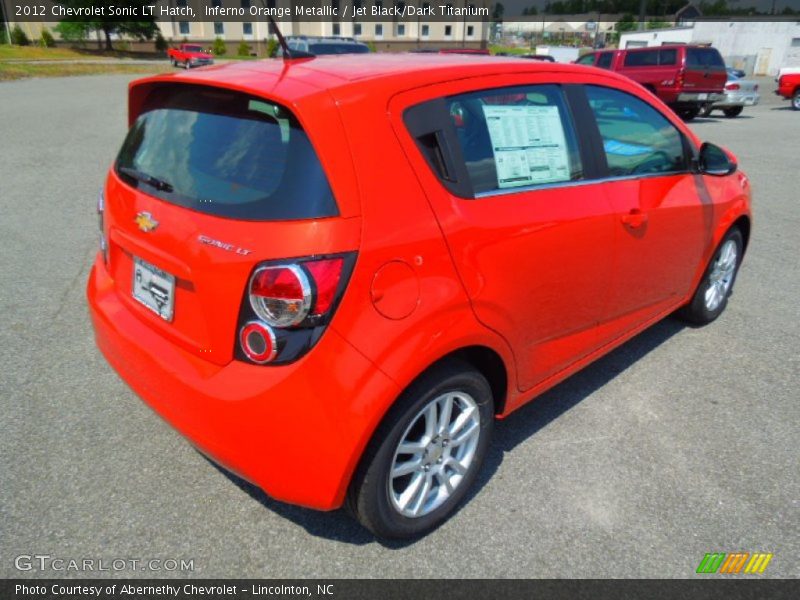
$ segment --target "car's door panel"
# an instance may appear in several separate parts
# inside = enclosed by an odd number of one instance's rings
[[[497,189],[475,198],[463,198],[452,192],[459,187],[451,181],[436,181],[433,170],[425,162],[404,125],[399,133],[409,156],[424,184],[477,317],[484,324],[504,336],[514,351],[520,390],[529,389],[597,348],[596,326],[607,303],[608,285],[611,276],[615,220],[609,199],[602,191],[602,184],[583,181],[552,183],[520,189]],[[488,158],[472,147],[473,134],[450,132],[463,152],[456,152],[457,162],[472,165],[473,173],[484,160],[494,161],[491,147]],[[474,89],[470,83],[437,90],[427,90],[427,99],[454,95]],[[459,106],[453,117],[456,123],[442,123],[443,130],[466,124],[471,109]],[[526,81],[499,78],[484,84],[494,90]],[[507,97],[517,99],[519,90]]]

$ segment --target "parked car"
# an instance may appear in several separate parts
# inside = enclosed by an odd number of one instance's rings
[[[286,41],[290,49],[310,53],[316,56],[323,55],[352,54],[367,53],[370,51],[367,45],[358,41],[353,38],[344,37],[302,36],[286,36]],[[279,48],[278,55],[279,57],[282,53]]]
[[[182,66],[186,69],[193,67],[210,65],[214,63],[213,56],[208,52],[203,49],[201,45],[193,44],[182,44],[175,48],[169,48],[167,52],[173,66]]]
[[[733,78],[737,78],[741,79],[746,77],[745,71],[731,67],[726,67],[726,72],[729,79]]]
[[[713,47],[681,45],[666,45],[658,47],[635,48],[622,50],[606,50],[588,53],[577,60],[577,64],[594,66],[618,72],[638,82],[657,96],[685,120],[692,120],[704,109],[723,99],[724,86],[727,79],[724,61],[718,51]]]
[[[760,97],[758,90],[758,84],[754,81],[736,77],[729,74],[724,90],[723,98],[711,105],[707,105],[702,112],[702,116],[707,117],[711,115],[714,110],[721,110],[727,118],[732,118],[737,117],[743,110],[745,106],[753,106],[758,104]]]
[[[791,101],[792,108],[796,110],[800,110],[800,73],[788,73],[780,76],[778,82],[778,87],[775,93]]]
[[[214,71],[162,74],[133,82],[129,89],[129,132],[110,171],[98,203],[101,243],[87,282],[88,303],[98,346],[123,379],[159,414],[211,458],[279,500],[328,511],[346,504],[364,526],[380,537],[412,537],[432,530],[453,512],[473,485],[487,452],[495,418],[504,417],[675,310],[694,324],[710,323],[724,311],[750,236],[750,184],[731,153],[700,139],[647,91],[628,78],[573,66],[484,57],[369,54],[227,65]]]

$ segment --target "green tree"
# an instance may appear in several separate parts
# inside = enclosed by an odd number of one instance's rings
[[[224,55],[227,51],[227,47],[223,39],[219,37],[216,37],[212,45],[212,50],[213,54],[219,56]]]
[[[276,39],[272,38],[267,40],[267,45],[266,49],[267,57],[272,58],[276,56],[279,45]]]
[[[505,9],[503,4],[497,1],[494,5],[492,15],[492,20],[499,21],[503,19],[504,11]]]
[[[66,23],[75,24],[65,27],[74,35],[81,35],[83,40],[90,31],[102,31],[105,39],[105,46],[107,50],[113,50],[111,39],[113,33],[132,36],[141,41],[153,39],[158,29],[155,20],[155,16],[144,16],[144,7],[152,5],[152,0],[128,0],[126,6],[136,8],[140,16],[131,18],[131,20],[121,20],[117,17],[78,16],[62,19],[59,25]],[[56,3],[69,8],[80,8],[101,7],[105,8],[104,13],[108,14],[111,6],[121,6],[117,0],[52,0]],[[62,31],[58,26],[57,31]]]
[[[27,46],[31,43],[25,32],[21,29],[19,25],[15,25],[11,32],[11,43],[15,45],[22,46]]]
[[[246,42],[242,41],[239,45],[238,47],[237,54],[239,56],[249,56],[250,54],[250,47]]]
[[[55,40],[52,34],[48,28],[44,27],[41,32],[40,45],[43,47],[49,48],[55,46]]]
[[[618,32],[634,31],[637,27],[637,23],[632,14],[626,12],[621,18],[615,25],[615,30]]]

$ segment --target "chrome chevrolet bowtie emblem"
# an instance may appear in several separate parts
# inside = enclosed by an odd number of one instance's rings
[[[137,214],[135,220],[134,220],[140,230],[146,233],[151,231],[158,227],[159,222],[155,220],[149,212],[142,211]]]

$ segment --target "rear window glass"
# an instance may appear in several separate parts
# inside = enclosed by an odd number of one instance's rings
[[[721,56],[717,50],[713,48],[686,48],[686,63],[687,67],[704,67],[724,69],[725,65]]]
[[[658,50],[652,50],[650,51],[632,51],[628,52],[624,60],[624,66],[636,67],[653,66],[658,64]]]
[[[319,55],[341,54],[358,53],[369,53],[369,46],[358,44],[336,43],[313,43],[309,45],[309,51],[314,54]]]
[[[146,101],[143,112],[132,126],[123,144],[115,165],[117,174],[130,185],[173,204],[216,216],[248,220],[291,220],[336,216],[338,212],[328,181],[311,143],[294,116],[282,106],[244,94],[200,86],[175,85],[158,88]]]

